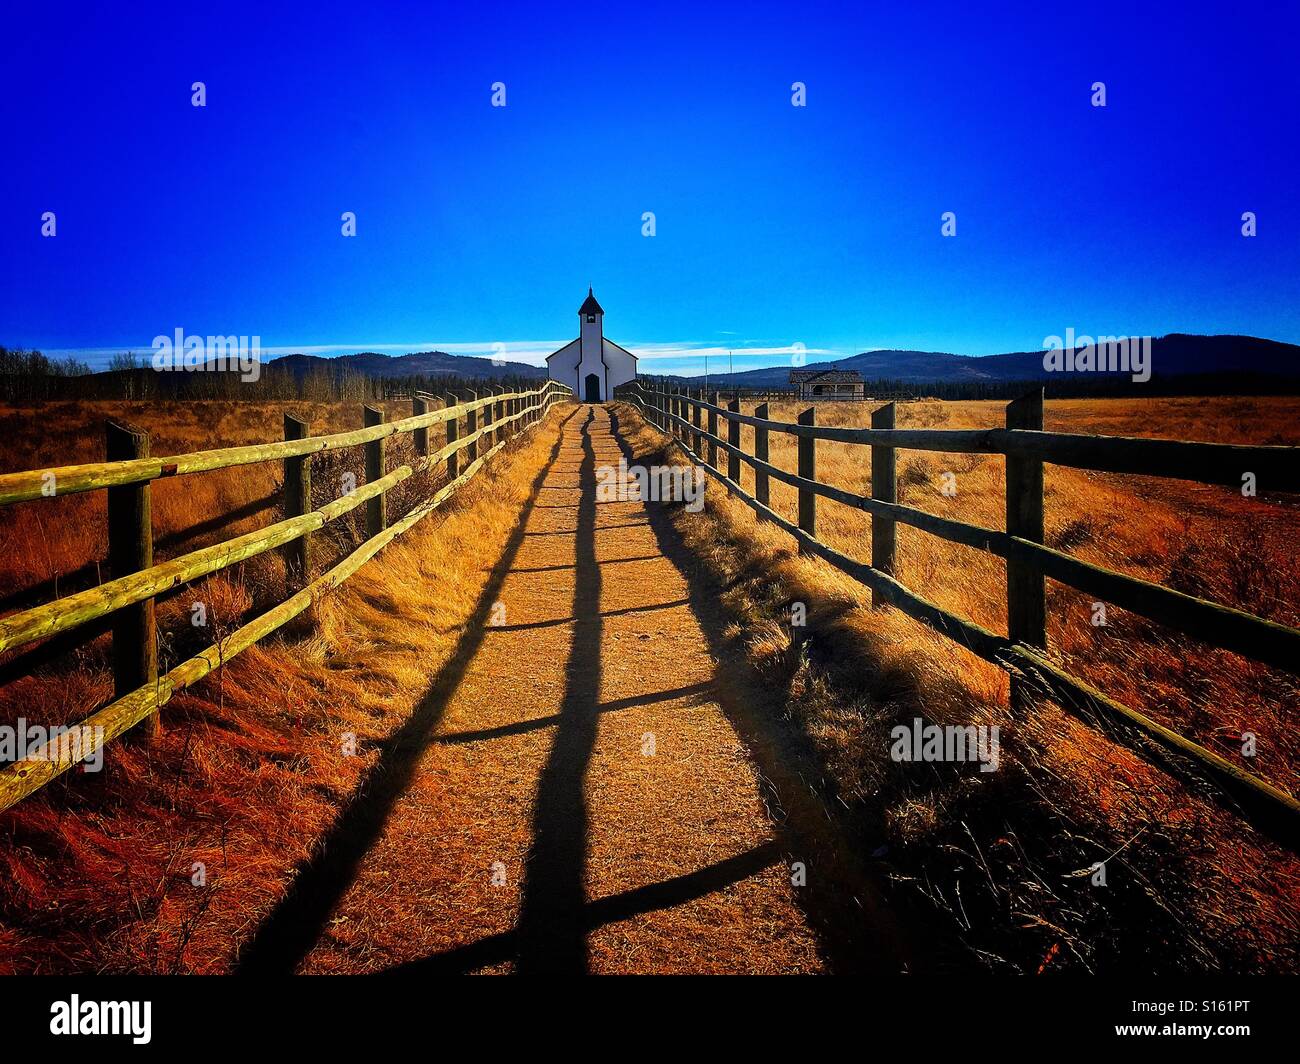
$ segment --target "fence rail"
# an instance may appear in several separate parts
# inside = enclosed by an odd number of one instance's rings
[[[340,585],[386,545],[440,506],[466,483],[511,439],[538,424],[553,404],[571,394],[568,387],[549,381],[533,391],[491,391],[464,399],[416,394],[411,417],[383,424],[381,411],[366,407],[366,428],[324,436],[307,436],[304,423],[285,416],[286,441],[151,459],[145,434],[111,422],[108,431],[110,455],[121,454],[122,460],[0,475],[0,504],[64,495],[103,488],[109,491],[109,554],[114,578],[98,586],[0,618],[0,653],[113,614],[114,700],[80,723],[98,737],[88,745],[48,747],[45,753],[0,768],[0,811],[7,809],[110,741],[145,721],[155,730],[160,708],[180,691],[305,611],[324,592]],[[284,521],[157,565],[153,564],[149,485],[154,479],[274,460],[284,461]],[[152,603],[158,594],[276,548],[284,548],[290,580],[305,585],[284,602],[159,677]],[[367,483],[315,510],[310,509],[310,454],[356,446],[365,446]],[[362,505],[366,507],[366,541],[326,572],[309,580],[309,535]],[[399,520],[389,525],[385,505],[387,491],[418,473],[446,462],[447,483]],[[416,460],[385,472],[384,440],[405,432],[413,435]],[[439,424],[446,426],[446,444],[430,453],[428,429]],[[443,401],[443,409],[428,411],[431,401]]]
[[[1300,674],[1300,631],[1075,558],[1043,544],[1043,463],[1241,486],[1245,474],[1255,475],[1258,491],[1300,491],[1300,447],[1246,446],[1044,432],[1042,390],[1008,404],[1005,430],[896,430],[892,403],[873,412],[871,429],[816,426],[814,407],[801,413],[797,424],[769,420],[765,403],[753,415],[741,414],[737,399],[723,406],[718,395],[650,387],[636,381],[616,393],[634,403],[694,461],[760,516],[792,535],[802,552],[820,558],[871,589],[873,605],[890,604],[1010,673],[1012,712],[1024,713],[1036,698],[1046,698],[1141,753],[1163,752],[1166,766],[1186,776],[1189,765],[1218,783],[1238,811],[1292,849],[1300,852],[1300,803],[1292,795],[1068,674],[1047,658],[1045,577],[1055,580],[1208,643],[1294,674]],[[895,579],[895,527],[899,523],[1006,559],[1008,635],[1002,636],[933,604]],[[894,454],[899,449],[1004,455],[1007,459],[1006,531],[990,529],[934,515],[897,502]],[[816,499],[824,498],[868,512],[872,518],[872,564],[854,560],[817,539]],[[863,496],[816,480],[816,443],[819,439],[872,447],[871,496]],[[768,437],[774,431],[798,438],[799,472],[788,472],[768,462]],[[769,507],[768,482],[774,478],[799,490],[798,521],[790,521]],[[748,455],[739,445],[741,424],[755,429],[755,455]],[[739,473],[742,461],[754,470],[755,494],[742,490]],[[728,439],[718,434],[718,418],[729,422]],[[725,473],[718,465],[719,451],[729,456]]]

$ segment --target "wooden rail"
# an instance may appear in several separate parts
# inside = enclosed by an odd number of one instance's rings
[[[177,693],[306,610],[324,592],[341,584],[381,549],[445,502],[512,438],[538,424],[552,405],[572,393],[564,386],[550,380],[534,391],[489,393],[428,412],[428,397],[416,396],[413,417],[383,424],[381,412],[366,408],[366,429],[325,436],[307,437],[305,424],[287,417],[285,442],[224,449],[150,460],[147,437],[130,427],[110,425],[110,453],[124,460],[0,475],[0,503],[106,488],[110,493],[110,556],[114,578],[96,587],[0,618],[0,653],[109,615],[127,620],[113,629],[115,698],[78,725],[94,738],[78,747],[50,745],[45,754],[0,768],[0,811],[8,808],[66,770],[103,744],[145,721],[155,729],[159,708]],[[149,483],[156,478],[272,460],[285,461],[285,519],[267,527],[156,565],[152,561]],[[278,547],[284,547],[290,581],[305,584],[295,595],[160,677],[157,673],[153,602],[157,594]],[[310,510],[310,454],[349,446],[365,446],[367,483],[315,510]],[[365,504],[367,541],[325,573],[309,580],[309,534]],[[387,523],[386,492],[419,472],[434,469],[446,461],[449,481],[397,522]],[[415,433],[416,460],[385,473],[384,440],[398,433]],[[445,424],[447,443],[429,454],[428,427]],[[477,426],[478,411],[495,409],[499,412]],[[53,488],[31,494],[31,485],[39,483]],[[463,470],[458,467],[462,450],[470,456]],[[463,434],[458,423],[463,416],[468,424]],[[125,493],[113,504],[113,492]]]
[[[1042,390],[1008,404],[1005,430],[896,430],[892,404],[872,413],[872,428],[817,427],[813,408],[801,413],[796,424],[768,420],[766,404],[748,416],[697,393],[648,387],[638,382],[616,393],[635,404],[692,459],[761,517],[794,536],[801,552],[820,558],[871,589],[873,605],[890,604],[1011,673],[1013,713],[1026,713],[1035,698],[1046,698],[1141,753],[1161,753],[1163,765],[1181,775],[1209,776],[1233,808],[1292,849],[1300,852],[1300,804],[1294,796],[1089,686],[1050,661],[1047,656],[1045,577],[1055,580],[1201,640],[1293,674],[1300,674],[1300,631],[1240,611],[1100,567],[1043,545],[1043,463],[1048,462],[1075,467],[1241,486],[1244,473],[1255,474],[1258,490],[1300,489],[1300,447],[1245,446],[1042,432]],[[907,524],[949,541],[1006,558],[1009,632],[1005,637],[947,611],[905,587],[894,576],[896,522]],[[1007,526],[1004,532],[940,517],[897,502],[895,453],[900,448],[947,452],[1001,454],[1007,457]],[[869,565],[842,554],[816,538],[816,499],[826,498],[872,515],[872,561]],[[872,447],[872,493],[869,498],[815,480],[815,444],[820,439]],[[793,434],[799,441],[799,473],[785,471],[767,461],[768,433]],[[772,510],[767,500],[769,478],[799,490],[798,522],[791,522]],[[756,456],[740,449],[734,430],[726,441],[717,434],[716,418],[755,427]],[[739,462],[755,470],[755,496],[740,488]],[[703,444],[729,454],[727,474],[703,454]],[[700,430],[701,410],[709,414],[709,431]]]

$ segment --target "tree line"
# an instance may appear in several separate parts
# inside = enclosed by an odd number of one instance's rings
[[[446,390],[461,391],[490,385],[523,391],[537,386],[537,378],[513,374],[485,378],[452,374],[395,376],[371,376],[342,364],[317,364],[308,369],[278,366],[275,361],[261,365],[257,380],[244,380],[237,370],[156,371],[145,358],[130,354],[114,355],[105,371],[94,372],[88,364],[73,358],[51,359],[38,351],[0,348],[0,400],[17,403],[58,400],[297,400],[327,402],[385,400],[424,391],[439,395]]]

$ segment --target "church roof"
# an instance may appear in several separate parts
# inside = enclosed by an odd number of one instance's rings
[[[600,314],[603,315],[603,309],[595,298],[591,288],[589,286],[589,292],[586,299],[579,309],[579,314],[584,315],[590,313]]]

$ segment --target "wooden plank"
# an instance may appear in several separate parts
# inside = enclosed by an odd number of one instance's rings
[[[1003,653],[1002,667],[1014,669],[1022,684],[1040,698],[1049,698],[1080,720],[1147,758],[1156,753],[1160,765],[1179,778],[1198,784],[1208,776],[1224,794],[1214,796],[1232,812],[1243,817],[1294,852],[1300,852],[1300,800],[1219,755],[1113,699],[1068,673],[1039,653],[1022,646],[1012,646]]]
[[[800,488],[798,494],[798,527],[809,537],[816,537],[816,494],[808,488]],[[798,476],[807,481],[816,481],[816,442],[814,438],[800,436],[797,443],[797,468]],[[809,407],[798,415],[799,424],[803,426],[815,426],[815,407]],[[801,553],[808,553],[801,539]]]
[[[202,577],[288,543],[327,524],[412,475],[412,466],[401,466],[376,483],[368,484],[311,512],[272,525],[111,580],[76,593],[0,618],[0,652],[66,631]]]
[[[1070,467],[1106,472],[1142,475],[1224,485],[1240,491],[1247,473],[1253,474],[1257,492],[1300,492],[1300,446],[1250,446],[1173,440],[1022,431],[1017,432],[994,430],[992,441],[1006,454],[1037,456],[1040,460]]]
[[[879,502],[897,503],[896,449],[879,444],[871,446],[871,497]],[[873,568],[891,576],[895,573],[896,524],[891,518],[882,514],[873,514],[871,521],[871,551]],[[878,429],[894,429],[896,425],[896,405],[891,403],[872,411],[871,426]],[[886,602],[877,592],[872,591],[872,602],[877,608]]]
[[[754,464],[754,494],[757,501],[764,506],[769,505],[769,475],[760,465]],[[767,465],[769,458],[769,435],[766,427],[754,427],[755,443],[755,460]],[[757,421],[767,421],[769,413],[769,405],[765,402],[758,405],[754,411]]]
[[[385,439],[379,439],[365,445],[365,476],[367,484],[378,481],[385,475]],[[387,523],[386,497],[381,493],[367,501],[366,516],[366,529],[367,539],[375,536],[385,528]],[[383,411],[366,405],[363,410],[366,427],[382,424],[384,420]]]
[[[304,515],[311,511],[310,456],[295,456],[284,460],[283,515],[287,520]],[[288,586],[293,589],[303,586],[310,571],[310,533],[306,533],[285,545],[284,558]],[[306,439],[309,434],[309,424],[287,412],[283,419],[285,439],[290,440]]]
[[[107,496],[108,537],[108,564],[114,578],[122,578],[152,567],[151,487],[149,483],[117,486],[109,489]],[[154,682],[157,675],[157,645],[154,600],[146,598],[116,612],[112,627],[112,659],[115,694],[119,697],[140,686]],[[106,423],[106,457],[109,462],[148,459],[151,440],[146,432],[127,423],[110,420]],[[155,713],[137,734],[146,739],[156,737],[161,729]]]
[[[909,506],[877,500],[859,495],[837,487],[809,480],[741,452],[739,458],[756,470],[756,477],[760,474],[842,504],[901,523],[917,527],[945,539],[1006,558],[1008,549],[1004,532],[941,517]],[[715,441],[721,450],[727,450],[730,446],[720,438]]]
[[[1197,598],[1164,586],[1102,568],[1046,546],[1012,536],[1005,542],[1006,557],[1037,568],[1047,577],[1214,646],[1294,674],[1300,674],[1300,631],[1220,604]]]
[[[1006,569],[1008,631],[1010,641],[1041,649],[1046,649],[1046,604],[1044,575],[1037,563],[1023,556],[1008,557]],[[1008,536],[1042,544],[1044,536],[1043,485],[1043,463],[1037,456],[1020,454],[1006,456],[1006,529]],[[1043,426],[1043,389],[1039,388],[1006,405],[1007,429],[1041,430]],[[1013,674],[1010,693],[1012,712],[1026,712],[1032,702],[1032,692]]]
[[[165,457],[56,467],[0,475],[0,505],[48,497],[60,496],[159,479],[246,465],[356,446],[410,432],[419,427],[443,423],[453,412],[438,410],[424,415],[341,433],[300,440],[238,446]],[[481,398],[472,404],[477,409],[491,400]]]

